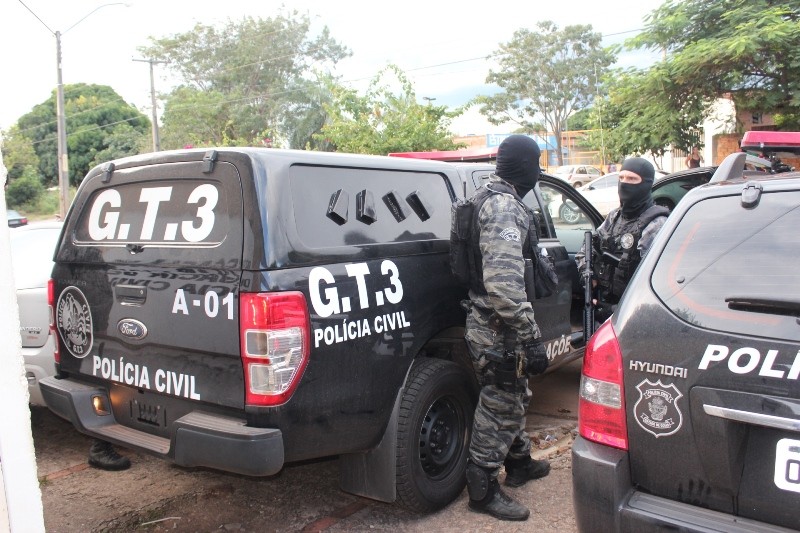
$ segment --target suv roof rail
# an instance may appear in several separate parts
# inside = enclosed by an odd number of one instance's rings
[[[708,183],[718,183],[722,181],[726,181],[732,179],[742,178],[747,154],[744,152],[739,152],[728,155],[719,166]]]

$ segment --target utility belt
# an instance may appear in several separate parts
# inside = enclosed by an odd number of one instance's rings
[[[483,352],[482,354],[489,362],[484,373],[481,385],[493,385],[507,392],[514,394],[522,393],[526,389],[527,385],[528,377],[525,370],[525,358],[523,354],[518,354],[514,351],[502,351],[490,349]]]

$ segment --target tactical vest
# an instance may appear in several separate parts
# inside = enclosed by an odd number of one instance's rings
[[[469,243],[470,271],[470,279],[469,286],[476,294],[483,295],[487,294],[483,281],[482,260],[480,252],[480,236],[479,213],[484,202],[493,194],[505,193],[511,195],[522,205],[529,216],[528,230],[522,246],[523,258],[532,260],[534,251],[538,244],[538,222],[534,213],[525,205],[517,194],[513,187],[503,182],[492,182],[478,190],[473,198],[474,208],[471,237]]]
[[[657,205],[652,205],[636,218],[630,220],[621,216],[621,208],[614,211],[609,222],[610,230],[606,233],[598,235],[601,254],[594,261],[598,282],[600,300],[613,304],[618,302],[634,272],[641,260],[638,244],[647,225],[656,218],[668,215],[669,211],[665,208]],[[601,252],[608,252],[619,259],[619,262],[607,256]]]

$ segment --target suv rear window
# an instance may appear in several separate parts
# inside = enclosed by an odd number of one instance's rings
[[[659,259],[651,279],[654,291],[670,310],[685,321],[703,328],[763,337],[800,341],[800,269],[797,262],[800,245],[800,192],[764,193],[756,208],[743,209],[738,197],[718,197],[701,201],[692,206],[680,222]]]

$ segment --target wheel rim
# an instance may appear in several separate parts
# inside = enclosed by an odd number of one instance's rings
[[[580,213],[570,208],[567,204],[563,204],[561,208],[560,216],[566,223],[573,224],[577,223],[580,217]]]
[[[431,406],[423,419],[420,429],[419,440],[419,458],[423,470],[430,478],[444,477],[455,465],[455,460],[458,455],[464,439],[463,422],[464,418],[456,403],[451,398],[440,398]]]

